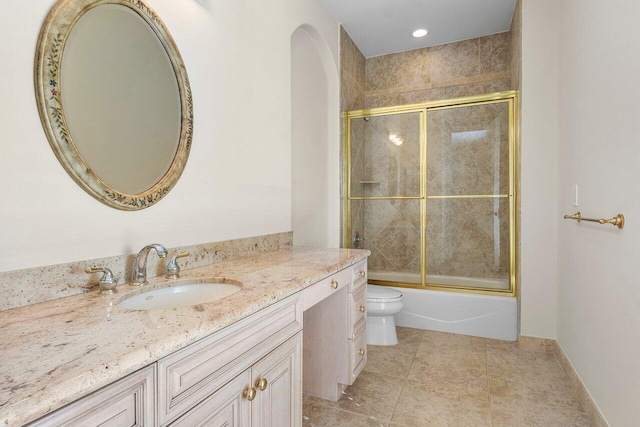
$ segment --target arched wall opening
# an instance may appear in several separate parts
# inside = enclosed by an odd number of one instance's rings
[[[339,247],[340,237],[340,154],[339,119],[339,86],[337,66],[324,39],[314,28],[308,25],[304,25],[297,28],[291,36],[291,72],[292,80],[291,103],[292,125],[291,142],[292,176],[291,219],[295,245],[327,247]]]

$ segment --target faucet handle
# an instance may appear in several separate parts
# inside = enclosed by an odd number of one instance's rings
[[[166,268],[166,272],[165,277],[169,279],[175,279],[179,278],[180,267],[177,262],[177,259],[185,257],[190,256],[190,252],[183,252],[173,256],[170,260]]]
[[[117,292],[116,288],[118,279],[114,276],[111,270],[105,267],[87,267],[85,270],[86,273],[91,274],[99,272],[103,272],[103,275],[99,281],[99,285],[100,289],[99,294],[103,295],[108,294],[112,294]]]

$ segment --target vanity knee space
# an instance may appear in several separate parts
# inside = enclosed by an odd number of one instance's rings
[[[313,396],[333,401],[338,400],[346,386],[352,385],[366,364],[367,358],[366,335],[366,288],[367,262],[363,260],[303,290],[304,324],[304,348],[303,352],[304,382],[304,393]]]

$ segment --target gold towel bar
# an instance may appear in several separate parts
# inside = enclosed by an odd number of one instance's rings
[[[564,219],[571,219],[579,221],[577,222],[583,221],[596,222],[600,224],[611,224],[621,229],[624,227],[624,216],[621,214],[619,214],[613,218],[609,219],[604,219],[582,218],[580,210],[574,214],[570,215],[564,215]]]

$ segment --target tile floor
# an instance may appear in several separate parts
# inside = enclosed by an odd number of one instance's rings
[[[337,403],[305,395],[303,410],[303,427],[370,427],[489,426],[493,427],[506,426],[582,427],[592,425],[588,415],[584,412],[564,371],[554,355],[521,350],[513,343],[488,339],[398,327],[399,344],[395,346],[368,346],[368,363],[353,386],[349,387]]]

